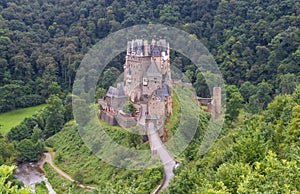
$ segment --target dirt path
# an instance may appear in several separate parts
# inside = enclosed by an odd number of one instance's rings
[[[69,175],[64,172],[53,163],[52,154],[48,152],[48,153],[43,154],[45,155],[45,158],[42,164],[41,163],[42,167],[45,162],[49,163],[49,164],[59,175],[72,182],[77,184],[80,188],[91,190],[94,190],[95,188],[90,186],[86,186],[78,183],[76,180],[72,179]]]
[[[48,164],[59,174],[63,177],[67,179],[72,182],[75,182],[75,180],[71,178],[71,177],[61,170],[53,163],[51,154],[49,153],[45,153],[45,157],[46,156],[44,160],[44,162],[50,163]]]

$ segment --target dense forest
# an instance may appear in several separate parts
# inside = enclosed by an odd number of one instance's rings
[[[88,49],[100,39],[117,30],[137,24],[160,23],[176,27],[196,36],[203,42],[214,56],[223,74],[227,84],[234,84],[241,88],[241,92],[246,101],[256,105],[260,108],[266,108],[265,101],[269,102],[275,94],[284,93],[291,93],[299,79],[300,68],[299,63],[300,52],[299,47],[299,36],[300,4],[297,0],[243,1],[200,0],[184,1],[123,1],[101,0],[73,1],[65,0],[61,1],[51,0],[40,1],[34,0],[23,0],[13,1],[3,0],[0,6],[0,96],[0,111],[4,112],[15,108],[31,106],[42,103],[52,94],[56,92],[59,85],[65,93],[70,93],[77,68]],[[183,70],[194,84],[198,94],[204,96],[208,94],[203,90],[205,83],[201,72],[195,71],[195,67],[182,57],[178,55],[172,59],[175,66]],[[116,59],[103,75],[99,87],[107,88],[110,84],[111,77],[116,77],[122,70],[122,60]],[[252,88],[259,85],[263,90],[267,90],[265,100],[259,101],[261,94]]]
[[[198,134],[188,148],[180,157],[182,164],[175,172],[175,176],[165,193],[287,193],[300,193],[299,182],[300,90],[300,2],[296,0],[238,0],[176,0],[152,1],[98,0],[1,0],[0,5],[0,112],[7,112],[12,110],[46,103],[47,107],[15,127],[6,135],[0,135],[0,165],[26,161],[36,161],[45,150],[45,144],[58,150],[55,161],[62,167],[70,166],[69,173],[78,175],[83,182],[100,186],[98,191],[132,193],[147,192],[157,186],[163,175],[160,168],[141,173],[117,170],[104,164],[96,159],[89,153],[79,137],[72,117],[72,88],[76,72],[84,56],[94,44],[111,33],[124,28],[139,24],[162,24],[175,27],[185,31],[200,39],[214,57],[222,73],[226,83],[227,99],[226,123],[217,142],[206,155],[200,156],[197,150],[202,139],[203,131],[210,115],[200,112],[202,125],[198,127]],[[203,73],[197,70],[195,65],[179,53],[171,52],[171,64],[183,71],[192,83],[198,96],[209,97]],[[97,87],[96,98],[101,97],[123,71],[124,55],[120,54],[112,61],[100,77]],[[137,145],[135,137],[117,132],[116,137],[124,143]],[[77,164],[69,164],[67,160],[76,161],[81,153],[86,153],[91,162],[84,159]],[[1,165],[1,173],[11,176],[13,169]],[[11,185],[20,185],[13,176]],[[75,186],[68,188],[59,188],[62,193]],[[110,170],[102,175],[95,175],[106,170]],[[72,156],[71,151],[77,153]],[[150,176],[153,180],[148,182]]]

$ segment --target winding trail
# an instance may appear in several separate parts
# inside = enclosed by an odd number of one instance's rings
[[[151,149],[152,153],[157,154],[158,154],[163,164],[164,168],[164,176],[163,183],[155,190],[153,194],[157,194],[158,193],[162,190],[167,187],[170,181],[174,176],[173,170],[177,165],[178,163],[168,151],[164,145],[163,144],[158,134],[155,130],[154,125],[153,123],[150,123],[148,128],[147,129],[147,133],[150,144]]]
[[[48,152],[49,153],[44,153],[45,157],[45,158],[42,164],[41,165],[42,167],[45,162],[49,163],[49,164],[59,175],[72,182],[77,184],[80,188],[87,189],[90,191],[95,189],[95,188],[90,186],[86,186],[82,184],[79,184],[78,181],[77,181],[73,179],[67,174],[64,172],[53,163],[53,161],[52,154]]]
[[[178,164],[178,163],[174,158],[168,151],[161,140],[157,132],[153,123],[149,123],[147,128],[145,125],[146,114],[147,106],[146,104],[141,104],[141,115],[139,119],[139,123],[142,127],[146,127],[146,131],[150,145],[151,150],[152,154],[158,154],[163,164],[164,168],[164,177],[163,182],[153,193],[153,194],[157,194],[158,193],[162,190],[167,187],[170,181],[174,176],[173,170]]]
[[[45,153],[44,155],[46,156],[44,160],[44,162],[50,163],[49,164],[58,174],[72,182],[75,182],[75,180],[73,179],[68,175],[57,167],[53,162],[51,153]]]

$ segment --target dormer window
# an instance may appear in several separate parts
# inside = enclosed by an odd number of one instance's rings
[[[142,50],[142,48],[140,47],[137,48],[137,53],[135,53],[139,56],[142,56],[143,55]]]
[[[152,54],[154,56],[160,56],[161,53],[160,52],[159,48],[156,46],[154,46]]]

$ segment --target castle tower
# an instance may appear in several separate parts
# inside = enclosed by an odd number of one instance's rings
[[[221,89],[220,87],[214,87],[213,90],[213,95],[215,110],[216,115],[220,115],[221,113],[222,108],[221,99],[222,101],[221,96],[222,96]]]
[[[131,99],[141,100],[139,93],[140,94],[149,96],[153,91],[159,87],[162,87],[162,82],[170,83],[170,70],[169,49],[169,45],[165,39],[161,39],[157,41],[153,39],[149,45],[147,40],[137,39],[136,40],[128,41],[127,45],[127,49],[126,62],[124,66],[124,88],[126,95],[131,96]],[[163,80],[163,78],[168,78],[168,80]]]

